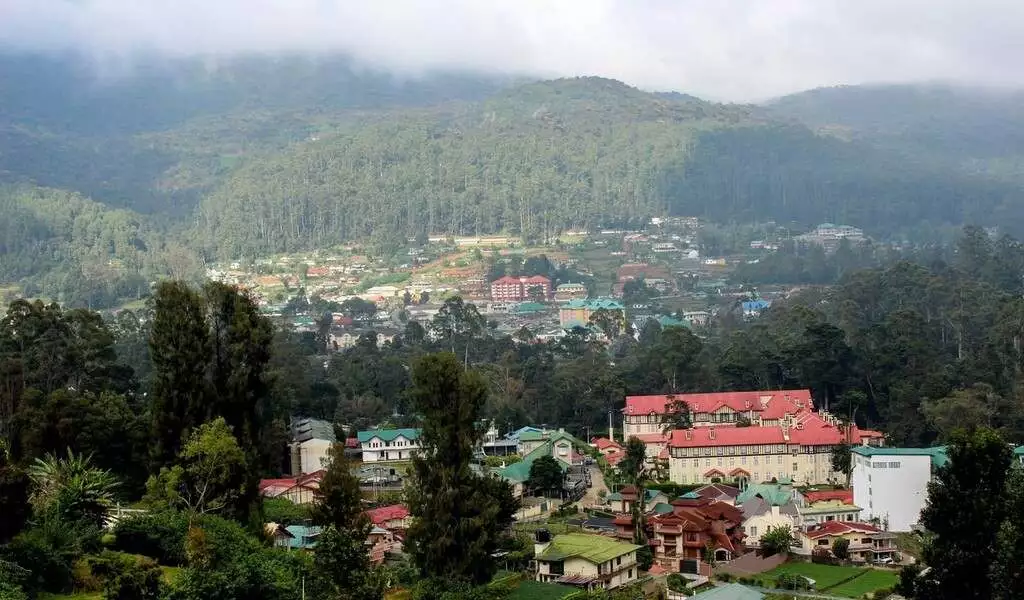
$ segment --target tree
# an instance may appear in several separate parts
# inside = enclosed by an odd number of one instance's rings
[[[29,486],[29,480],[26,473],[12,462],[6,445],[0,440],[0,512],[4,517],[0,521],[0,544],[5,543],[21,531],[29,517],[30,507],[28,500]]]
[[[851,445],[845,442],[844,443],[833,446],[831,450],[831,467],[832,471],[843,474],[846,478],[846,484],[849,488],[849,482],[852,471],[852,466]]]
[[[949,395],[938,400],[924,402],[921,407],[921,411],[932,426],[939,432],[942,439],[947,439],[958,429],[972,430],[982,426],[993,427],[1003,401],[989,384],[976,384],[969,389],[955,390]]]
[[[443,340],[445,345],[454,353],[461,348],[460,354],[468,354],[470,341],[483,336],[487,329],[485,320],[474,305],[465,303],[461,297],[456,296],[447,299],[431,321],[430,330],[438,341]]]
[[[612,310],[600,308],[590,314],[589,323],[598,327],[604,334],[608,340],[616,339],[622,331],[624,327],[624,317],[621,310]]]
[[[635,485],[640,481],[645,467],[646,453],[646,446],[643,441],[636,437],[630,437],[627,441],[625,449],[625,455],[619,463],[618,468],[624,479]]]
[[[159,283],[151,300],[153,315],[149,345],[153,368],[153,433],[152,460],[156,468],[171,463],[179,453],[186,437],[192,429],[199,426],[208,417],[206,375],[208,359],[209,335],[205,320],[205,313],[202,297],[183,282],[171,281]]]
[[[792,529],[789,526],[783,525],[773,527],[769,527],[766,533],[760,537],[760,553],[762,557],[769,557],[778,554],[788,553],[794,541],[794,537]]]
[[[688,429],[692,427],[692,419],[689,406],[682,397],[670,394],[666,403],[666,408],[661,417],[662,425],[662,431],[666,434],[674,430],[681,429]]]
[[[551,456],[546,455],[536,459],[530,467],[528,485],[531,489],[544,492],[548,496],[560,497],[565,477],[563,470],[558,460]]]
[[[1024,526],[1019,519],[1024,510],[1024,469],[1013,467],[1007,481],[1005,517],[996,534],[995,560],[991,566],[991,577],[994,600],[1010,600],[1019,596],[1021,577],[1024,572]]]
[[[249,478],[247,461],[245,455],[224,419],[219,417],[193,431],[179,456],[178,463],[169,468],[165,467],[147,482],[147,501],[152,504],[165,504],[174,508],[183,509],[194,516],[214,512],[224,512],[238,516],[244,516],[247,510],[246,482]]]
[[[343,443],[335,443],[330,446],[325,472],[317,489],[312,513],[312,517],[315,523],[322,526],[333,526],[337,528],[358,531],[367,530],[363,533],[368,534],[368,521],[363,508],[359,480],[352,472],[352,466],[344,452],[345,448]]]
[[[919,597],[930,599],[986,599],[994,597],[991,569],[999,561],[993,528],[999,528],[1007,517],[1007,482],[1012,453],[1003,440],[989,428],[979,428],[972,432],[959,431],[952,435],[948,449],[949,463],[939,468],[935,477],[928,485],[928,498],[921,515],[922,525],[935,536],[924,549],[922,558],[930,568],[928,575],[919,582]]]
[[[412,398],[415,407],[423,416],[420,452],[414,456],[408,505],[415,519],[408,532],[409,553],[423,577],[467,582],[476,585],[489,582],[497,568],[492,555],[496,551],[501,533],[511,522],[517,506],[507,483],[494,477],[475,475],[470,468],[470,461],[481,433],[476,425],[487,394],[486,384],[478,373],[464,369],[453,354],[441,353],[420,358],[414,364]]]
[[[844,560],[849,559],[849,549],[850,543],[849,539],[840,537],[835,540],[832,545],[832,553],[837,559]]]
[[[138,557],[106,551],[92,561],[92,572],[103,579],[104,600],[157,600],[162,597],[163,586],[161,569],[155,560],[144,557]]]
[[[85,522],[100,527],[108,509],[114,504],[114,493],[119,483],[110,472],[93,467],[89,457],[68,450],[66,457],[60,458],[52,454],[37,460],[28,468],[28,475],[31,482],[31,493],[29,498],[36,515],[41,518],[53,517],[71,523]]]
[[[370,528],[354,529],[343,529],[332,524],[325,527],[318,537],[316,549],[313,559],[314,582],[312,587],[319,592],[316,596],[333,600],[380,600],[384,593],[384,579],[379,571],[370,567],[366,544],[366,534]]]

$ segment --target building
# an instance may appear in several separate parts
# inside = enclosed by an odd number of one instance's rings
[[[901,532],[910,531],[919,520],[921,511],[927,501],[927,486],[935,469],[949,461],[944,447],[926,448],[880,448],[859,446],[852,449],[851,461],[852,465],[851,484],[854,496],[854,504],[862,509],[861,518],[867,521],[879,520],[884,529]]]
[[[672,511],[664,514],[658,514],[648,519],[652,528],[653,542],[656,563],[670,571],[710,576],[710,564],[704,561],[704,551],[709,548],[717,562],[727,562],[745,552],[744,539],[745,535],[742,529],[743,514],[741,510],[729,504],[704,498],[691,491],[671,502]]]
[[[632,485],[626,485],[617,492],[609,493],[606,497],[611,512],[619,514],[631,514],[639,498],[636,487]],[[663,492],[651,489],[644,489],[644,495],[645,497],[644,502],[645,512],[651,510],[657,503],[668,503],[669,497]]]
[[[577,299],[585,299],[588,295],[588,289],[581,283],[565,283],[557,286],[554,293],[554,299],[558,302],[566,302]]]
[[[284,498],[298,505],[308,504],[314,501],[318,492],[320,482],[326,472],[322,469],[315,472],[302,474],[294,478],[264,479],[259,482],[258,487],[260,494],[265,497],[276,498]]]
[[[420,435],[420,429],[392,429],[360,431],[357,436],[362,452],[363,462],[402,461],[410,460],[413,452],[420,449],[419,439]]]
[[[565,472],[571,466],[581,466],[584,462],[584,455],[580,452],[586,452],[587,444],[562,430],[554,431],[545,431],[527,430],[519,434],[521,452],[523,456],[522,460],[495,471],[498,476],[504,479],[512,486],[513,496],[520,499],[525,493],[531,467],[534,461],[543,456],[553,456]]]
[[[582,300],[572,300],[561,306],[559,310],[559,323],[562,328],[569,329],[576,327],[585,327],[589,325],[591,315],[600,310],[610,311],[625,326],[625,308],[621,303],[615,300],[606,298],[597,298]]]
[[[330,447],[336,442],[327,439],[315,438],[291,444],[292,462],[292,472],[297,475],[317,472],[325,468],[328,461]]]
[[[567,534],[551,537],[545,529],[536,533],[535,554],[537,581],[570,585],[588,590],[603,589],[613,589],[630,584],[638,578],[639,570],[636,561],[636,552],[641,546],[621,542],[605,536],[586,534]]]
[[[625,400],[623,427],[625,439],[636,435],[656,433],[663,433],[666,417],[682,402],[688,410],[694,427],[714,425],[732,425],[743,422],[759,426],[778,425],[783,416],[814,407],[809,389],[796,390],[727,392],[665,395],[627,396]]]
[[[766,595],[754,589],[738,583],[722,585],[700,593],[692,597],[695,600],[763,600]]]
[[[851,559],[866,562],[889,562],[897,559],[898,548],[895,542],[897,537],[895,533],[886,531],[867,523],[830,521],[816,526],[798,534],[797,539],[800,545],[796,550],[799,554],[809,555],[819,548],[831,551],[832,545],[839,539],[849,540],[849,554]]]
[[[538,300],[548,300],[551,296],[552,288],[550,278],[538,275],[527,277],[520,277],[504,276],[490,283],[491,300],[497,302],[518,302],[531,299]]]
[[[692,491],[705,499],[728,503],[735,506],[737,498],[741,492],[739,488],[732,486],[716,483],[704,485]]]
[[[403,504],[396,504],[377,508],[365,511],[368,517],[373,525],[391,531],[402,531],[407,529],[411,523],[411,516],[409,511]]]
[[[802,527],[807,528],[830,521],[856,522],[861,520],[860,515],[862,509],[854,504],[852,490],[827,490],[823,491],[809,491],[804,494],[805,504],[801,509]]]
[[[780,483],[751,484],[736,497],[736,504],[744,513],[743,529],[746,535],[745,542],[748,547],[759,547],[761,537],[772,528],[786,527],[795,532],[799,530],[802,521],[800,513],[805,501],[803,495],[788,482]]]

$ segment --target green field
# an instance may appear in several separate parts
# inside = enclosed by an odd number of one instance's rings
[[[575,588],[561,585],[547,583],[543,583],[532,580],[522,580],[509,596],[509,600],[558,600],[579,591]]]
[[[816,591],[830,595],[854,598],[858,598],[869,592],[895,585],[898,580],[898,573],[891,571],[857,567],[847,567],[798,562],[792,562],[780,566],[757,577],[764,587],[773,587],[776,578],[783,573],[795,573],[815,580]]]

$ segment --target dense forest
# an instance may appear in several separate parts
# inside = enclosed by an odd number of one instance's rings
[[[807,226],[830,220],[864,228],[876,239],[941,240],[967,222],[999,227],[1010,233],[1021,234],[1019,144],[1024,120],[1013,96],[986,91],[905,86],[835,88],[791,96],[762,107],[708,103],[684,94],[650,94],[604,78],[584,78],[524,83],[464,74],[433,74],[404,79],[358,66],[343,58],[246,58],[223,62],[166,60],[123,72],[98,72],[72,59],[3,54],[0,58],[0,77],[25,83],[0,89],[0,181],[10,185],[0,206],[6,247],[15,248],[2,277],[31,277],[46,296],[97,307],[137,295],[135,276],[173,275],[152,256],[144,269],[131,266],[101,293],[78,289],[75,278],[94,279],[83,270],[26,254],[26,249],[61,238],[73,248],[84,247],[90,263],[132,261],[116,244],[103,254],[90,239],[76,240],[77,230],[62,229],[60,214],[75,213],[111,238],[125,237],[110,222],[125,218],[137,223],[149,253],[167,247],[194,253],[190,261],[245,257],[371,238],[380,245],[424,232],[467,234],[503,231],[541,240],[569,227],[637,226],[655,214],[695,215],[718,223],[794,222]],[[22,203],[9,198],[44,195],[63,206],[27,215]],[[80,211],[80,202],[95,202],[97,210]]]

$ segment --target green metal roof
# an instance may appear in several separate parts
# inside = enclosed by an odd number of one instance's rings
[[[692,491],[682,495],[678,497],[682,499],[693,500],[699,500],[703,497],[693,491]]]
[[[411,441],[419,438],[421,433],[420,429],[406,428],[400,429],[385,429],[361,431],[357,433],[357,438],[360,443],[366,442],[375,437],[387,442],[391,442],[401,436]]]
[[[516,314],[529,314],[547,311],[549,309],[546,305],[536,302],[523,302],[518,304],[515,310]]]
[[[564,432],[557,431],[548,433],[525,432],[520,436],[520,441],[536,441],[543,439],[543,443],[526,455],[518,462],[497,471],[499,476],[513,483],[525,483],[529,478],[530,469],[534,461],[543,456],[553,456],[553,444],[560,440],[569,440],[576,448],[585,448],[586,444],[574,436]],[[559,460],[558,463],[564,471],[568,469],[568,465]],[[529,435],[529,439],[524,438]]]
[[[1019,456],[1024,456],[1024,445],[1015,448],[1014,453]]]
[[[671,504],[663,503],[656,503],[652,509],[654,513],[661,514],[668,514],[673,512],[675,510]]]
[[[688,321],[678,319],[670,316],[663,315],[658,317],[657,316],[657,321],[662,328],[673,327],[685,327],[687,328],[692,327]]]
[[[620,542],[606,536],[587,534],[565,534],[555,536],[548,547],[537,557],[538,560],[553,561],[564,560],[570,558],[581,558],[595,564],[600,564],[629,553],[638,550],[641,546]]]
[[[847,504],[840,500],[817,501],[812,505],[800,509],[801,514],[819,514],[841,512],[848,512],[861,511],[862,509],[852,504]]]
[[[573,299],[563,305],[563,308],[572,309],[583,309],[596,310],[600,309],[613,310],[624,310],[623,304],[616,300],[608,298],[595,298],[593,299]]]
[[[759,484],[751,484],[744,491],[740,493],[736,500],[736,504],[740,505],[753,498],[759,496],[773,506],[783,506],[791,502],[793,497],[793,491],[791,486],[778,483],[763,483]]]
[[[852,452],[861,456],[869,457],[880,456],[930,456],[933,467],[941,467],[946,465],[949,461],[947,450],[947,446],[939,446],[928,448],[894,448],[863,446],[852,447]]]

